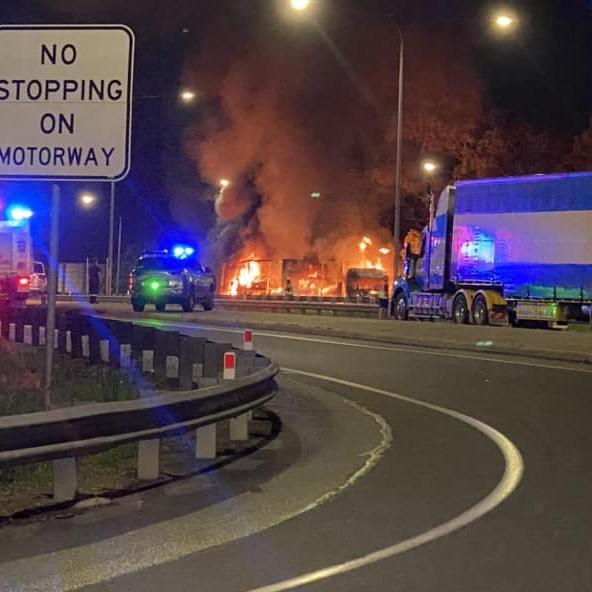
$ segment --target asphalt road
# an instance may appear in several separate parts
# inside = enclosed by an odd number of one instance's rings
[[[178,497],[161,492],[136,499],[131,504],[140,517],[130,519],[121,508],[88,512],[74,527],[71,521],[0,531],[0,590],[31,590],[32,584],[17,585],[19,571],[33,573],[38,563],[63,578],[48,579],[36,590],[82,589],[95,592],[161,591],[266,592],[294,589],[329,591],[578,591],[592,590],[592,567],[589,560],[592,486],[590,368],[533,361],[407,349],[364,342],[268,333],[256,336],[256,348],[275,359],[282,367],[299,372],[282,378],[282,394],[276,405],[285,427],[275,443],[251,455],[230,479],[224,472]],[[183,329],[226,341],[238,339],[240,334],[187,324]],[[171,314],[169,324],[195,322],[200,314],[185,316]],[[38,546],[51,538],[61,541],[59,550]],[[2,570],[12,578],[11,588],[2,587]],[[264,476],[256,476],[259,465],[267,467]],[[27,556],[19,562],[19,543]],[[182,528],[201,521],[202,528]],[[108,548],[117,550],[115,559],[108,555]],[[204,488],[211,502],[203,504]]]

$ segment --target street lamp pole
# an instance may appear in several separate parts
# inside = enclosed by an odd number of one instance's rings
[[[395,179],[394,212],[394,236],[393,240],[394,252],[393,277],[393,283],[398,278],[400,271],[401,233],[401,180],[402,158],[403,130],[403,109],[404,87],[405,49],[405,42],[403,32],[399,24],[393,21],[399,33],[399,55],[398,78],[398,97],[397,120],[396,156]]]
[[[115,184],[112,180],[110,184],[110,204],[109,227],[109,235],[108,256],[106,274],[106,295],[110,296],[114,293],[112,292],[113,278],[113,268],[114,246],[114,232],[115,210]]]
[[[120,283],[121,261],[122,237],[122,216],[120,215],[118,219],[118,231],[117,254],[116,276],[115,291],[115,295],[120,295]]]

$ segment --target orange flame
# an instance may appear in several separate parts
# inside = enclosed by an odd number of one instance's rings
[[[238,275],[231,280],[229,286],[229,294],[235,296],[239,294],[239,290],[242,288],[250,289],[253,285],[255,283],[261,280],[261,266],[259,262],[252,260],[250,260],[245,262],[239,270]]]

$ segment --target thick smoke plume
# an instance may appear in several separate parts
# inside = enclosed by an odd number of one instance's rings
[[[279,259],[315,256],[323,260],[340,259],[355,237],[370,235],[388,244],[392,238],[392,191],[394,164],[394,111],[396,91],[397,36],[390,26],[370,21],[364,24],[351,21],[346,29],[324,31],[321,24],[273,26],[268,21],[251,28],[214,22],[210,35],[188,67],[185,79],[203,91],[204,113],[187,135],[186,149],[204,179],[216,187],[223,177],[233,183],[216,197],[218,254],[223,258],[238,254]],[[474,124],[480,111],[479,94],[464,90],[467,77],[469,88],[480,88],[472,78],[466,58],[454,45],[443,47],[425,32],[411,31],[412,56],[408,69],[406,108],[409,114],[405,124],[407,169],[414,171],[421,151],[442,149],[455,125],[460,143]],[[413,225],[413,193],[424,184],[414,172],[405,175],[406,203],[403,230]],[[454,103],[454,111],[445,112]]]

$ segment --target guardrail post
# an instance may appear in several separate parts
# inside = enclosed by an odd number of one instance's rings
[[[204,350],[207,339],[200,337],[191,337],[192,361],[192,372],[193,382],[198,388],[204,386],[202,383],[204,374]]]
[[[54,335],[54,345],[60,353],[66,353],[66,333],[68,326],[67,320],[65,315],[59,315],[56,319],[56,324],[55,335],[57,335],[57,346],[55,346],[56,340],[55,342],[56,337]]]
[[[111,360],[114,365],[124,368],[129,368],[131,364],[132,334],[132,323],[120,321],[109,321],[109,327],[111,331]]]
[[[154,439],[150,440],[141,440],[138,444],[138,460],[137,475],[139,480],[156,480],[159,476],[159,471],[160,439]]]
[[[253,331],[251,330],[245,330],[243,333],[243,348],[241,348],[245,351],[253,351],[254,347],[253,338]]]
[[[230,419],[229,428],[229,438],[233,441],[248,441],[248,428],[249,414],[245,413],[241,415]],[[237,357],[235,352],[224,352],[224,380],[236,380],[236,363]]]
[[[53,493],[54,501],[59,502],[71,501],[75,498],[77,491],[77,479],[76,458],[65,458],[52,461],[53,469]]]
[[[190,336],[180,335],[179,340],[179,363],[178,368],[179,388],[183,390],[191,390],[194,384],[193,377],[193,361],[194,357],[193,344],[193,340]]]
[[[109,339],[100,339],[99,341],[100,357],[100,361],[103,363],[110,363],[110,344]]]
[[[150,374],[154,372],[154,353],[156,329],[149,327],[145,327],[138,325],[133,325],[131,339],[131,354],[133,359],[138,365],[144,373]]]
[[[84,316],[77,315],[71,319],[70,329],[71,333],[71,354],[73,358],[83,358],[82,345],[82,335],[88,319]]]
[[[170,380],[178,385],[179,369],[179,346],[180,336],[178,332],[161,331],[157,331],[155,337],[154,366],[155,380],[157,385],[167,384]]]
[[[223,359],[223,380],[227,381],[236,379],[236,363],[237,357],[235,352],[225,352]]]
[[[219,349],[217,344],[208,341],[204,343],[203,354],[203,375],[199,383],[200,387],[205,387],[212,386],[218,383],[218,369]]]
[[[101,349],[100,345],[101,337],[97,323],[101,322],[100,320],[94,319],[94,321],[89,321],[89,334],[88,355],[89,363],[94,365],[101,363]]]
[[[15,341],[19,343],[24,343],[24,338],[25,310],[21,309],[17,309],[14,314],[15,322]]]
[[[40,346],[40,338],[39,331],[41,324],[42,326],[41,318],[45,311],[42,309],[36,309],[32,311],[32,341],[31,345],[36,346]]]
[[[23,343],[27,345],[32,345],[33,343],[33,329],[32,325],[28,324],[27,324],[23,326]]]
[[[23,325],[22,342],[28,345],[32,345],[33,338],[32,334],[33,328],[34,309],[25,309],[23,312]]]
[[[213,423],[196,429],[196,437],[195,458],[199,460],[211,460],[216,458],[217,454],[217,424]]]

